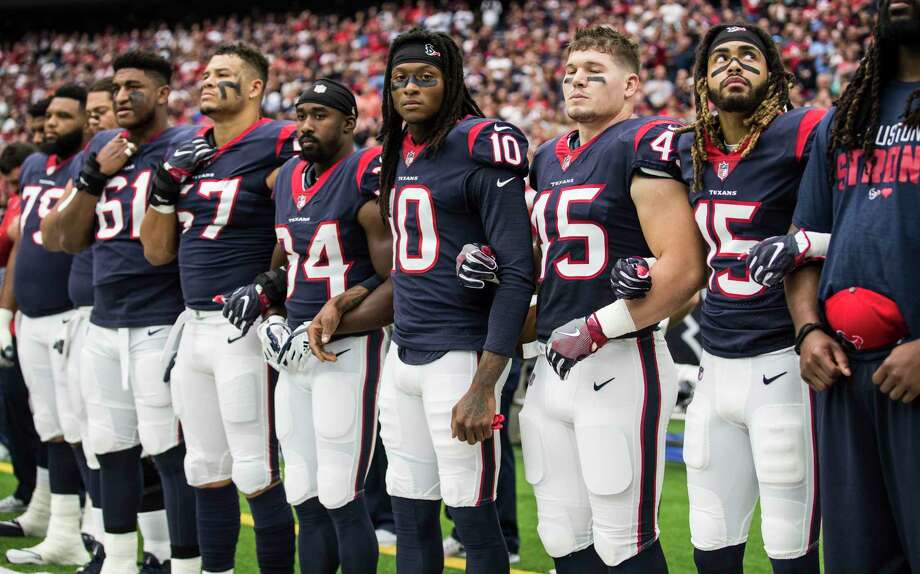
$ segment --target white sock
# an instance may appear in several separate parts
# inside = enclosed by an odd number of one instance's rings
[[[171,553],[166,511],[162,510],[138,513],[138,523],[144,544],[144,551],[152,554],[162,563],[170,559]]]
[[[105,533],[104,529],[103,512],[101,508],[92,507],[90,510],[92,517],[92,524],[93,530],[91,534],[99,544],[103,544]]]
[[[115,534],[106,532],[104,538],[104,544],[106,552],[106,558],[103,565],[102,574],[128,574],[137,572],[137,531],[120,534]]]
[[[235,570],[231,569],[226,571],[218,572],[202,571],[202,574],[234,574],[234,571]]]
[[[171,566],[171,574],[201,574],[201,557],[194,557],[196,558],[179,559],[175,558],[171,559],[170,568]]]
[[[79,523],[80,521],[80,503],[78,495],[60,494],[52,494],[50,503],[51,515],[48,531],[48,538],[54,537],[71,538],[75,537],[79,539],[80,535]]]

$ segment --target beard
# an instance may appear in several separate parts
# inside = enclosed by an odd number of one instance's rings
[[[593,111],[587,110],[573,110],[567,112],[568,117],[572,120],[578,123],[589,124],[597,120],[598,114]]]
[[[41,151],[46,154],[51,155],[56,155],[62,158],[67,158],[73,155],[79,151],[83,140],[83,134],[82,130],[78,129],[59,136],[53,141],[46,140],[41,146]]]
[[[917,0],[912,1],[912,12],[911,17],[907,18],[900,17],[892,21],[889,10],[890,0],[885,3],[884,9],[879,13],[879,35],[880,39],[902,45],[916,45],[920,44],[920,2]]]
[[[324,146],[318,140],[302,138],[299,141],[301,147],[300,154],[301,158],[308,162],[326,164],[329,159],[333,157],[333,153],[330,153],[328,149]],[[309,143],[313,145],[312,149],[307,149],[304,145],[305,142]]]
[[[720,111],[731,113],[740,113],[749,115],[754,112],[763,100],[769,87],[769,82],[766,81],[758,87],[754,89],[747,95],[731,95],[722,97],[720,93],[711,89],[709,91],[709,97],[717,109]]]

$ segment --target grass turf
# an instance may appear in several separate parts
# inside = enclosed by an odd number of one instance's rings
[[[689,541],[688,504],[686,485],[686,471],[682,464],[667,463],[659,517],[662,544],[672,573],[681,574],[695,572],[692,557],[692,548]],[[536,532],[536,509],[531,486],[524,481],[522,461],[518,450],[517,455],[518,516],[521,541],[521,562],[512,567],[518,571],[547,572],[552,566],[552,561],[543,550]],[[759,511],[754,515],[745,561],[745,573],[750,574],[766,574],[772,571],[762,548]],[[256,574],[258,570],[256,565],[253,530],[243,525],[237,550],[236,574]],[[39,541],[34,539],[0,539],[0,565],[18,572],[47,572],[53,574],[72,573],[76,568],[18,566],[8,564],[5,558],[5,549],[33,545]],[[9,474],[0,474],[0,498],[9,494],[15,488],[15,479]],[[386,573],[395,573],[395,558],[382,552],[377,572]],[[442,530],[445,535],[449,532],[450,523],[442,518]],[[9,519],[14,515],[0,515],[0,519]],[[248,511],[243,500],[244,512]]]

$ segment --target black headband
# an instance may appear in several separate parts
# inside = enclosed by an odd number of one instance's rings
[[[344,85],[334,80],[324,78],[318,80],[303,92],[296,102],[296,106],[306,103],[315,103],[333,108],[342,112],[347,116],[351,116],[358,117],[355,95]]]
[[[407,62],[419,62],[432,65],[443,71],[445,66],[443,56],[431,43],[419,42],[412,42],[401,46],[393,56],[392,61],[392,66],[394,67]]]
[[[741,26],[729,26],[719,32],[715,37],[711,43],[707,57],[720,45],[728,42],[737,41],[745,42],[754,46],[766,57],[768,53],[765,45],[759,36],[745,27]]]

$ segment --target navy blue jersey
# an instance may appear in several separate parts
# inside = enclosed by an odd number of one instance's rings
[[[292,158],[281,168],[274,185],[275,211],[275,232],[288,257],[288,293],[286,303],[288,324],[293,328],[312,319],[329,299],[360,283],[375,273],[371,260],[364,229],[357,221],[358,210],[368,201],[374,200],[379,187],[379,159],[381,148],[377,147],[353,153],[325,171],[311,186],[304,185],[310,164],[299,158]]]
[[[671,118],[648,117],[628,119],[611,126],[587,142],[576,145],[577,130],[543,143],[537,151],[530,174],[530,185],[538,194],[534,204],[531,220],[541,248],[540,285],[537,307],[537,338],[545,343],[554,329],[575,318],[586,316],[614,301],[615,297],[609,286],[609,272],[614,263],[624,256],[652,256],[644,237],[630,192],[633,175],[639,170],[652,170],[655,174],[679,179],[674,129],[679,123]]]
[[[73,257],[68,283],[68,291],[69,297],[74,307],[93,306],[93,267],[92,246],[81,252]],[[79,153],[71,163],[71,179],[75,179],[82,167],[83,152]]]
[[[182,226],[178,252],[178,259],[183,294],[187,307],[200,310],[217,309],[221,306],[213,301],[214,295],[231,292],[237,287],[250,283],[255,275],[269,268],[275,241],[273,230],[274,208],[270,190],[265,182],[268,175],[293,155],[296,138],[296,125],[291,122],[260,119],[236,138],[218,149],[215,159],[192,176],[190,184],[183,187],[177,206],[177,215]],[[196,134],[186,134],[174,141],[175,146],[196,135],[204,135],[212,128],[203,128]]]
[[[920,82],[909,83],[890,81],[882,89],[880,126],[876,134],[875,163],[867,162],[861,150],[834,150],[834,165],[827,166],[827,148],[834,107],[818,127],[812,153],[803,176],[793,223],[801,229],[832,233],[819,287],[819,300],[822,304],[835,293],[855,287],[871,290],[893,300],[906,324],[909,341],[920,336],[920,267],[916,264],[920,249],[920,130],[902,124],[902,115],[910,94],[920,88]]]
[[[481,118],[466,118],[453,127],[437,151],[415,143],[406,135],[397,165],[395,185],[390,195],[390,222],[394,238],[394,270],[390,273],[394,286],[394,340],[400,347],[419,351],[484,350],[507,356],[512,355],[532,291],[530,241],[522,179],[527,171],[527,140],[517,128],[509,124]],[[496,252],[503,275],[493,300],[480,291],[465,289],[459,285],[455,270],[456,257],[464,244],[489,243]]]
[[[93,263],[94,297],[91,322],[102,327],[142,327],[172,323],[183,309],[183,304],[176,262],[156,267],[147,262],[140,239],[140,229],[147,205],[147,198],[154,170],[162,163],[170,147],[170,142],[183,134],[194,134],[196,129],[190,126],[167,128],[154,139],[142,145],[121,170],[110,178],[96,206],[97,222],[96,226]],[[100,131],[91,142],[86,154],[97,152],[122,130]]]
[[[63,195],[71,174],[72,157],[62,162],[55,156],[48,156],[42,153],[36,153],[29,156],[22,165],[20,180],[21,212],[20,219],[20,230],[21,238],[18,249],[14,277],[14,293],[18,307],[26,316],[37,317],[63,312],[72,307],[67,290],[67,284],[73,256],[62,252],[50,252],[43,248],[40,226],[42,219],[49,214],[56,203]]]
[[[799,182],[810,152],[815,127],[826,111],[812,108],[797,108],[777,116],[762,133],[754,149],[743,160],[744,143],[735,151],[726,153],[710,142],[706,142],[707,158],[700,191],[694,191],[693,181],[695,176],[691,153],[694,137],[693,132],[682,134],[678,146],[684,179],[690,188],[690,200],[698,226],[707,246],[707,263],[711,271],[708,286],[708,295],[702,302],[701,330],[704,350],[714,355],[729,358],[750,357],[793,346],[795,335],[782,283],[767,289],[751,280],[744,256],[758,241],[788,232],[796,202]]]
[[[68,285],[68,292],[69,298],[74,307],[92,306],[94,298],[93,277],[93,248],[91,247],[74,256],[69,276]]]

